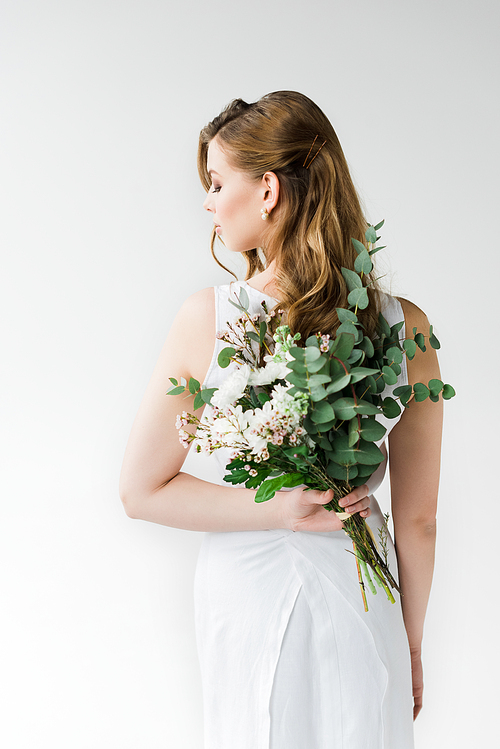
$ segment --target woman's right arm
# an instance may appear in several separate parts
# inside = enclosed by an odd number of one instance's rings
[[[179,442],[175,419],[182,410],[201,415],[202,409],[194,413],[194,396],[167,396],[166,391],[170,386],[169,377],[193,377],[201,383],[205,378],[215,345],[215,316],[213,287],[195,293],[185,301],[175,319],[162,350],[133,425],[126,449],[120,479],[120,495],[126,511],[130,517],[188,530],[209,531],[260,530],[276,528],[298,529],[293,526],[299,522],[301,530],[339,530],[342,526],[333,512],[329,512],[322,507],[331,497],[331,493],[325,496],[319,492],[296,489],[291,492],[278,492],[273,499],[263,503],[254,503],[255,491],[242,487],[222,486],[202,480],[180,471],[188,451]],[[345,509],[350,512],[365,510],[369,505],[365,487],[360,487],[350,495]]]

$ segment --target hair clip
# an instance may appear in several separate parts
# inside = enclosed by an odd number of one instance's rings
[[[309,163],[306,167],[306,164],[307,160],[311,152],[318,137],[318,135],[316,135],[311,146],[302,166],[308,169],[324,145],[326,144],[327,140],[324,141],[321,145],[316,153],[313,157],[309,162]]]

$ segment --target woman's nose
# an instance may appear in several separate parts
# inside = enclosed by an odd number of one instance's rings
[[[203,207],[205,210],[212,211],[210,195],[208,193],[207,196],[204,201],[203,203]]]

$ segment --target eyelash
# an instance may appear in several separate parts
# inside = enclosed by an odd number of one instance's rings
[[[221,187],[213,187],[213,190],[212,188],[211,192],[216,193],[220,191]]]

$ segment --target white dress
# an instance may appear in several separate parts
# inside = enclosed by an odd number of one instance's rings
[[[344,532],[296,532],[280,529],[274,530],[205,533],[199,555],[195,577],[195,624],[203,688],[205,749],[413,749],[412,694],[409,650],[398,594],[392,606],[381,589],[375,597],[367,590],[369,612],[364,612],[350,540]],[[263,299],[272,307],[276,300],[240,281],[215,288],[217,331],[222,329],[239,314],[228,300],[243,285],[250,297],[250,313],[257,312]],[[217,339],[213,357],[203,387],[218,387],[231,371],[217,368],[217,354],[226,344]],[[383,295],[384,314],[390,325],[404,319],[401,307],[395,298]],[[379,505],[372,496],[370,525],[375,534],[383,521]],[[212,455],[220,467],[221,485],[228,457],[221,449]],[[381,483],[387,460],[369,480],[371,493]],[[393,574],[398,573],[394,550],[390,539],[389,561]],[[408,383],[403,359],[403,370],[395,386]],[[389,431],[399,420],[380,418]]]

